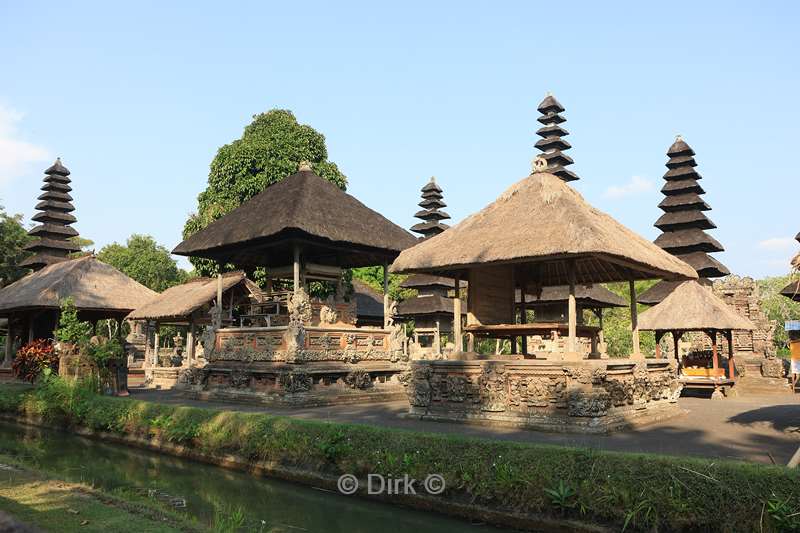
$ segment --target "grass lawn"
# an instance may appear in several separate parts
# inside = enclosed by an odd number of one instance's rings
[[[16,466],[11,458],[0,455],[0,509],[23,523],[36,526],[43,530],[62,533],[78,532],[159,533],[196,531],[200,529],[175,514],[147,503],[143,498],[125,497],[100,492],[87,486],[53,479],[43,473]]]

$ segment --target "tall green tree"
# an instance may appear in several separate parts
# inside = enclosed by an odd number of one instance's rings
[[[800,304],[780,294],[780,291],[792,281],[797,279],[796,276],[786,275],[788,276],[768,277],[757,281],[761,299],[761,307],[769,319],[777,321],[773,339],[778,353],[783,354],[788,353],[788,335],[784,327],[785,322],[791,320],[800,320]]]
[[[317,174],[345,190],[347,182],[346,177],[341,173],[335,163],[329,162],[324,136],[309,126],[299,124],[291,111],[275,109],[255,116],[253,121],[245,129],[241,138],[221,147],[211,163],[207,187],[199,196],[197,211],[188,218],[183,231],[185,239],[234,209],[269,186],[296,172],[301,161],[309,161]],[[191,262],[200,275],[214,275],[218,266],[211,261],[193,258]]]
[[[170,287],[184,282],[189,278],[189,274],[178,267],[176,262],[165,247],[157,244],[153,237],[146,235],[133,234],[127,241],[125,245],[115,243],[105,246],[97,255],[98,259],[116,268],[133,279],[155,291],[160,292]]]
[[[31,239],[22,224],[22,214],[10,215],[6,213],[4,208],[0,205],[0,287],[18,280],[29,271],[18,265],[30,254],[22,249]]]
[[[629,357],[633,350],[631,326],[631,315],[629,306],[624,308],[613,308],[604,310],[604,336],[607,343],[609,356],[614,357]],[[653,332],[645,331],[640,331],[640,346],[642,353],[647,356],[655,354],[655,337]],[[609,290],[619,295],[626,301],[630,301],[629,283],[625,282],[613,283],[605,285]],[[637,296],[657,283],[658,280],[635,281],[635,289]],[[597,320],[592,313],[586,312],[585,317],[590,324],[597,324]],[[638,314],[642,314],[648,307],[637,304]]]

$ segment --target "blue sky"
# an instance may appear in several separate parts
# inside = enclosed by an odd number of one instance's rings
[[[719,227],[711,233],[727,248],[718,258],[737,274],[756,276],[786,274],[790,257],[800,247],[791,239],[800,229],[797,203],[800,165],[793,159],[800,141],[800,4],[793,2],[492,2],[315,3],[221,2],[26,2],[0,0],[0,204],[30,219],[44,170],[58,154],[72,172],[78,231],[101,246],[136,233],[150,234],[170,249],[179,242],[182,227],[206,181],[209,164],[219,146],[239,137],[253,114],[273,108],[287,108],[326,136],[330,156],[349,178],[349,193],[404,227],[412,225],[420,188],[432,174],[442,186],[455,221],[483,207],[529,171],[538,124],[536,106],[548,90],[565,106],[575,171],[582,179],[574,185],[594,205],[650,239],[655,238],[666,150],[679,133],[695,149],[711,217]]]

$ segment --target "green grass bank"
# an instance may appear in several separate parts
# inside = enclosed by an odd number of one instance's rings
[[[612,530],[683,531],[800,531],[800,471],[748,463],[613,452],[475,439],[367,426],[299,420],[286,417],[175,406],[95,395],[87,388],[52,379],[34,388],[0,384],[0,415],[100,435],[117,436],[122,440],[154,443],[165,451],[190,450],[187,455],[249,466],[261,472],[299,480],[334,481],[340,474],[351,473],[364,480],[369,473],[398,478],[406,474],[420,480],[433,473],[443,475],[447,487],[442,495],[387,499],[391,501],[519,527],[535,523],[572,528],[576,522],[607,527]]]

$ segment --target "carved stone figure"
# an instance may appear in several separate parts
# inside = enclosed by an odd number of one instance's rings
[[[365,390],[373,386],[372,378],[368,372],[362,369],[358,369],[351,372],[345,376],[344,381],[351,388]]]
[[[607,391],[599,389],[588,391],[581,389],[570,390],[568,397],[568,408],[569,416],[582,417],[596,417],[605,416],[611,404],[611,397]]]
[[[416,367],[410,371],[401,375],[400,380],[406,388],[408,398],[411,405],[417,407],[427,407],[431,405],[432,389],[430,381],[431,377],[431,370],[427,367]]]
[[[233,370],[230,374],[230,386],[236,389],[240,389],[249,388],[251,377],[250,373],[240,370]]]
[[[481,400],[481,408],[483,411],[496,412],[505,411],[506,407],[508,383],[508,378],[503,365],[486,365],[483,369],[482,373],[479,379],[479,388]]]
[[[285,390],[290,393],[306,392],[312,389],[313,380],[307,372],[293,370],[293,371],[284,372],[279,375],[278,381]]]
[[[326,324],[331,325],[337,323],[339,317],[337,311],[333,308],[326,305],[323,305],[320,310],[320,320],[321,324]]]

